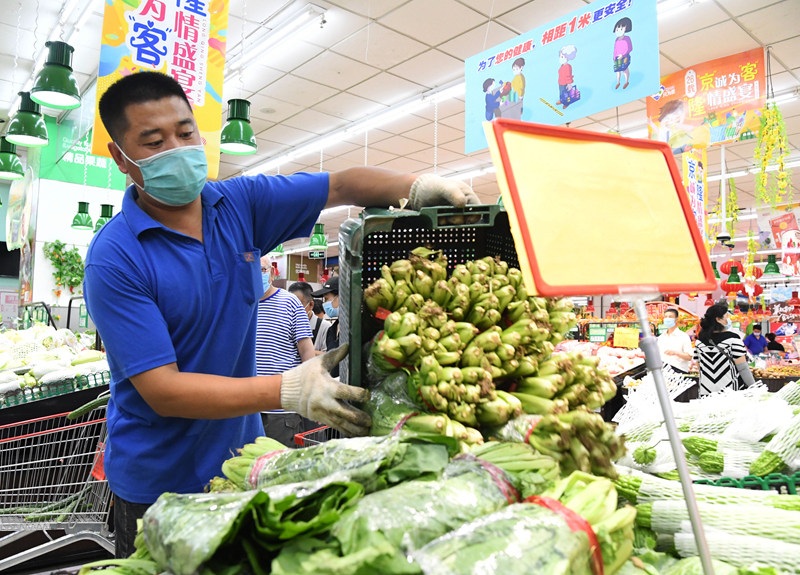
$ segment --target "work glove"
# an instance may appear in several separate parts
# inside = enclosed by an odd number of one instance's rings
[[[457,207],[463,207],[469,204],[480,204],[479,199],[468,185],[458,180],[446,179],[433,174],[424,174],[416,179],[412,185],[409,194],[408,209],[416,211],[423,207],[449,205]]]
[[[329,374],[330,370],[346,357],[350,347],[345,344],[337,348],[314,358],[282,374],[282,379],[280,395],[282,408],[288,411],[294,411],[307,418],[325,424],[350,436],[363,436],[368,434],[371,426],[371,418],[365,413],[344,402],[347,401],[364,402],[369,399],[370,395],[368,390],[343,384],[333,379]]]

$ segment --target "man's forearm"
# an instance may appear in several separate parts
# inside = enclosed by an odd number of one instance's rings
[[[242,416],[281,408],[280,394],[282,375],[244,378],[232,378],[213,375],[192,373],[181,373],[174,363],[134,376],[131,380],[134,386],[151,408],[161,417],[177,417],[191,419],[223,419]]]
[[[366,166],[351,168],[330,174],[329,194],[326,208],[342,205],[354,205],[364,207],[399,207],[401,198],[407,198],[411,187],[418,175],[412,174],[404,174],[386,169]]]
[[[302,362],[305,362],[313,358],[317,355],[315,352],[313,344],[311,338],[303,338],[298,340],[296,345]]]

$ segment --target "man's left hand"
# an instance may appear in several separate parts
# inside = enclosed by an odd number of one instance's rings
[[[408,208],[417,212],[421,207],[449,205],[457,207],[463,207],[470,204],[479,204],[480,200],[469,185],[458,180],[446,179],[433,174],[424,174],[415,180],[410,190]]]

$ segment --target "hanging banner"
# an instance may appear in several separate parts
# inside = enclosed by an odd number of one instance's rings
[[[694,149],[683,155],[683,168],[684,184],[688,195],[695,220],[705,242],[708,246],[708,233],[706,221],[706,205],[707,201],[706,194],[706,176],[707,156],[705,148],[701,149]]]
[[[742,53],[702,63],[662,78],[659,91],[646,99],[649,138],[669,143],[675,154],[697,148],[755,138],[760,128],[760,110],[764,107],[766,99],[764,48],[759,48]]]
[[[656,0],[598,0],[565,16],[467,59],[465,63],[466,90],[465,115],[465,152],[469,153],[486,148],[487,143],[482,124],[495,118],[507,118],[551,125],[559,125],[648,96],[658,89],[659,54]]]
[[[193,109],[208,160],[208,178],[216,178],[218,174],[222,120],[222,90],[228,20],[229,0],[105,0],[97,96],[97,103],[112,83],[124,76],[144,70],[162,72],[175,78],[182,86]],[[91,154],[110,157],[107,147],[110,138],[99,117],[99,112],[95,108],[94,131]]]

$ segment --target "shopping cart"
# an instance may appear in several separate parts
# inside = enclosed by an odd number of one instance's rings
[[[302,448],[320,444],[333,439],[339,439],[344,437],[342,433],[334,429],[327,426],[323,426],[316,429],[294,435],[295,448]]]
[[[104,405],[72,420],[67,418],[68,412],[17,423],[0,426],[0,532],[13,532],[0,539],[0,548],[25,537],[35,531],[44,531],[50,541],[0,561],[0,572],[78,541],[93,541],[111,553],[115,552],[113,538],[108,525],[111,495],[103,468],[104,447],[107,435],[105,409]],[[47,530],[64,530],[66,535],[55,540],[47,534]]]

